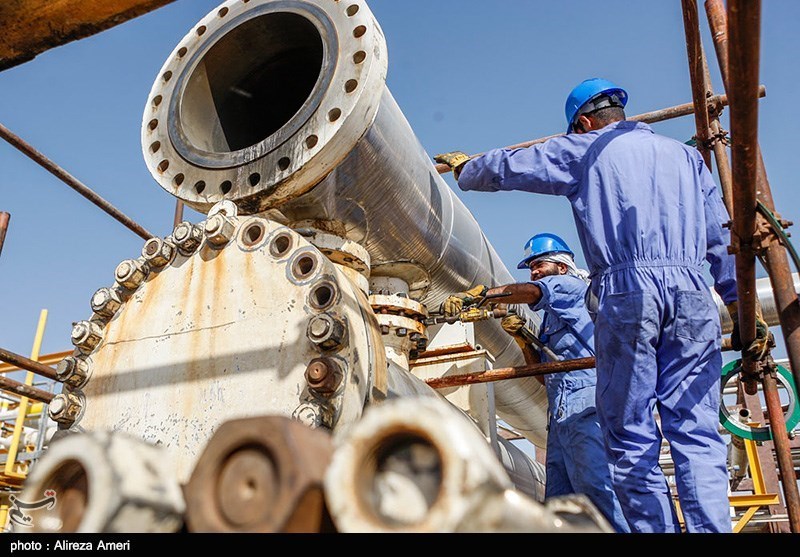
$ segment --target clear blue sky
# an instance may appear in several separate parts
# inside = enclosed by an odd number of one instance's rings
[[[564,131],[563,100],[574,85],[587,77],[602,76],[618,83],[629,91],[629,116],[690,101],[691,95],[680,1],[567,0],[563,1],[501,0],[368,0],[387,38],[389,57],[388,86],[424,147],[431,154],[457,149],[474,153]],[[0,121],[154,234],[164,237],[171,232],[175,201],[153,181],[143,161],[140,144],[141,117],[151,85],[168,54],[194,24],[220,3],[215,0],[178,0],[172,4],[97,35],[53,49],[20,66],[0,73]],[[141,252],[142,240],[10,146],[0,140],[0,209],[13,215],[0,261],[0,347],[29,355],[40,310],[48,309],[49,317],[42,354],[69,349],[71,323],[91,316],[90,298],[99,287],[112,285],[116,264]],[[798,75],[800,2],[789,0],[763,2],[760,80],[768,90],[760,105],[760,140],[777,208],[785,217],[800,224],[800,190],[795,183]],[[514,269],[526,240],[537,231],[552,231],[564,237],[577,251],[579,247],[568,202],[563,198],[517,193],[464,193],[455,188],[509,268],[522,281],[527,275]],[[692,117],[655,125],[656,131],[686,142],[695,133]],[[698,2],[705,45],[717,93],[723,91],[702,4]],[[185,216],[196,223],[202,216],[188,209]]]

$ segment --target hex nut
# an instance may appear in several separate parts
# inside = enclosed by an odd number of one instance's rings
[[[198,226],[187,221],[183,221],[176,226],[172,236],[178,250],[182,255],[189,256],[199,247],[203,240],[203,230]]]
[[[59,423],[70,425],[75,422],[83,409],[83,401],[75,393],[60,393],[53,398],[49,404],[48,411],[50,418]]]
[[[73,388],[79,389],[83,387],[88,381],[91,373],[89,364],[86,360],[72,356],[67,356],[58,363],[56,370],[57,379]]]
[[[122,305],[122,300],[118,291],[112,288],[104,287],[96,291],[91,300],[91,306],[94,313],[106,318],[112,318]]]
[[[150,238],[144,245],[142,251],[142,256],[151,268],[158,268],[163,267],[170,263],[174,257],[176,252],[175,246],[168,242],[160,238]]]
[[[118,283],[124,287],[133,290],[139,287],[145,280],[149,271],[146,266],[137,260],[130,259],[122,262],[118,265],[115,271],[115,278]]]
[[[103,335],[103,331],[96,322],[83,320],[74,324],[71,334],[71,341],[77,348],[85,352],[90,352],[102,341]]]
[[[307,336],[311,342],[323,350],[332,350],[340,348],[344,342],[347,331],[345,323],[340,319],[327,313],[323,313],[312,318],[309,322],[307,329]]]
[[[219,213],[209,218],[205,223],[204,230],[205,235],[210,243],[218,247],[226,245],[232,238],[234,234],[235,228],[234,221],[223,214]]]

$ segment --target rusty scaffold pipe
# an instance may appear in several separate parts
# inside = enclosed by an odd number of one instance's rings
[[[800,385],[800,306],[794,287],[792,274],[785,248],[775,236],[770,236],[762,256],[763,264],[769,274],[784,340],[787,350],[793,377],[796,385]],[[722,0],[706,0],[705,5],[725,88],[729,90],[730,82],[727,21],[726,10]],[[756,143],[757,155],[756,196],[766,210],[775,213],[775,207],[759,146]],[[792,224],[778,219],[784,229]]]
[[[47,391],[34,387],[25,384],[0,375],[0,390],[8,391],[16,394],[22,397],[26,397],[30,399],[48,404],[52,401],[55,395]]]
[[[710,171],[712,167],[709,147],[710,141],[710,122],[709,113],[706,109],[706,95],[708,87],[704,70],[704,57],[699,32],[699,21],[696,0],[682,0],[682,8],[690,76],[692,87],[692,93],[697,134],[696,137],[697,147]]]
[[[0,361],[3,361],[51,380],[58,381],[57,375],[55,370],[49,366],[26,357],[0,348]]]
[[[627,118],[628,121],[635,121],[650,124],[673,119],[694,113],[694,103],[685,103],[669,107],[632,116]],[[726,95],[718,95],[707,98],[706,102],[709,110],[719,112],[721,108],[728,105],[728,99]],[[562,133],[552,135],[504,147],[508,149],[526,148],[536,144],[543,143],[548,140],[563,135]],[[450,166],[445,164],[436,164],[435,167],[439,174],[444,174],[451,171]],[[761,84],[758,93],[759,97],[766,97],[766,88]],[[473,156],[478,156],[481,154],[477,154]]]
[[[2,252],[2,250],[11,215],[7,212],[0,212],[0,255]]]
[[[124,214],[72,175],[49,159],[31,145],[4,126],[0,123],[0,136],[13,146],[51,173],[84,197],[135,233],[147,241],[154,236],[140,225]]]
[[[525,377],[531,377],[595,367],[595,357],[590,357],[569,360],[495,369],[479,372],[433,378],[425,381],[429,386],[436,389],[446,388]]]
[[[761,2],[754,0],[730,0],[727,9],[730,37],[730,47],[728,53],[728,90],[731,101],[731,132],[734,139],[732,150],[732,170],[734,181],[734,214],[732,242],[736,256],[736,268],[739,303],[740,334],[743,346],[748,346],[756,337],[755,258],[771,243],[755,245],[758,201],[757,191],[767,181],[758,179],[761,161],[758,139],[758,102],[756,93],[758,82],[760,47],[760,24]],[[763,375],[764,391],[770,417],[770,424],[792,532],[800,532],[800,497],[780,400],[778,396],[774,365],[768,366]],[[798,370],[790,350],[793,372],[797,374]],[[799,304],[793,291],[794,305]],[[778,284],[787,280],[777,280]]]

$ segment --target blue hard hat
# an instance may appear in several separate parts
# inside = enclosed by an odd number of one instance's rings
[[[628,99],[627,92],[610,81],[600,78],[592,78],[582,82],[571,91],[567,99],[565,107],[565,113],[568,126],[566,133],[571,133],[574,122],[579,115],[609,106],[617,106],[624,108]],[[592,101],[602,95],[607,102],[595,106]]]
[[[531,261],[541,256],[552,253],[566,253],[574,258],[574,254],[563,239],[554,234],[548,233],[540,233],[530,238],[525,246],[525,258],[518,264],[517,269],[527,269]]]

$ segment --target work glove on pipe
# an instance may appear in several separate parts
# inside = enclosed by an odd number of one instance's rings
[[[484,296],[488,289],[485,285],[477,285],[466,291],[457,293],[448,297],[442,304],[439,312],[446,317],[454,317],[461,313],[464,307],[472,305],[478,302]]]
[[[740,338],[740,329],[738,319],[738,301],[725,305],[733,323],[733,329],[731,335],[731,346],[733,350],[745,352],[752,357],[759,360],[764,358],[769,348],[775,346],[774,335],[769,331],[769,327],[764,318],[759,305],[756,305],[756,338],[745,351]]]
[[[501,325],[505,332],[509,334],[522,349],[526,348],[527,343],[524,338],[520,335],[519,331],[527,325],[524,319],[518,315],[513,314],[506,317],[501,320]]]
[[[451,152],[440,154],[435,156],[434,159],[437,163],[447,164],[453,172],[455,179],[458,180],[461,170],[461,166],[465,163],[470,160],[470,156],[460,151]]]

